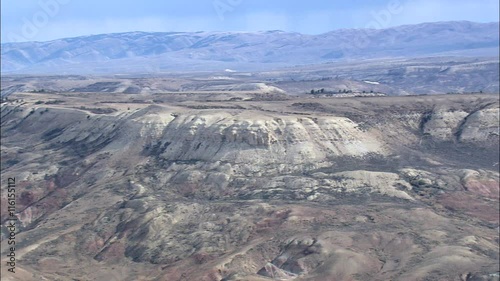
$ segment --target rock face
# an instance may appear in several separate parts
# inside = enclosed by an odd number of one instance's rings
[[[498,108],[490,108],[486,109],[482,109],[477,111],[472,114],[467,118],[462,126],[461,131],[459,137],[460,141],[467,142],[485,141],[491,138],[496,139],[499,135],[498,124],[500,121],[500,113]]]
[[[484,109],[479,109],[472,113],[461,111],[438,110],[427,116],[428,120],[424,125],[423,132],[431,136],[435,139],[443,141],[453,139],[454,135],[461,142],[467,143],[482,142],[487,141],[491,138],[498,138],[498,124],[500,121],[500,112],[498,108],[488,108]]]
[[[211,106],[233,109],[193,109],[207,101],[134,103],[119,95],[115,104],[106,103],[112,110],[98,109],[100,100],[110,101],[109,97],[93,96],[73,103],[49,105],[36,103],[44,95],[18,94],[25,102],[12,101],[2,104],[2,174],[17,179],[17,215],[20,221],[19,246],[20,269],[33,274],[25,280],[86,280],[331,280],[460,280],[461,276],[494,276],[498,270],[498,158],[498,98],[493,96],[369,98],[333,100],[294,100],[266,102],[251,101],[241,102],[226,101],[212,102]],[[7,192],[2,185],[2,204],[7,203]],[[70,100],[78,97],[68,94],[57,98]],[[6,241],[7,233],[2,231],[2,250]],[[2,208],[1,219],[4,223],[8,215]]]
[[[147,122],[148,126],[154,127],[154,132],[144,132],[148,134],[159,134],[161,138],[155,139],[160,149],[153,151],[164,159],[177,160],[225,161],[232,163],[244,163],[250,165],[265,165],[286,163],[291,165],[325,161],[327,157],[344,155],[353,156],[362,156],[368,153],[383,153],[382,145],[375,139],[369,142],[364,141],[370,135],[360,130],[355,123],[346,118],[308,118],[286,117],[278,118],[270,116],[268,118],[250,119],[245,116],[232,116],[228,114],[193,115],[179,116],[169,122]],[[148,115],[146,119],[166,120],[159,114],[156,118]],[[139,122],[145,122],[139,118]],[[162,114],[171,114],[167,112]]]
[[[439,110],[433,112],[428,116],[429,120],[424,124],[423,133],[431,136],[436,139],[443,141],[448,140],[453,138],[458,128],[469,114],[469,113],[462,111],[453,111]]]

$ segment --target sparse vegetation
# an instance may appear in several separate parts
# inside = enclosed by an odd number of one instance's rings
[[[368,92],[364,90],[360,91],[355,91],[348,89],[330,90],[325,90],[324,88],[317,90],[313,89],[308,93],[312,95],[334,96],[343,96],[347,95],[352,96],[371,96],[375,95],[380,96],[387,95],[384,93],[378,92],[374,92],[372,89],[368,94]]]
[[[45,104],[50,105],[62,104],[66,102],[62,100],[57,99],[59,100],[50,100],[46,102],[45,103]]]
[[[116,112],[117,110],[113,108],[89,108],[84,106],[80,106],[79,109],[88,111],[95,114],[110,114]]]
[[[34,90],[28,91],[31,93],[44,93],[51,92],[45,89],[36,89]]]
[[[480,91],[464,92],[448,92],[445,94],[450,95],[468,95],[481,94],[485,94],[481,89]]]

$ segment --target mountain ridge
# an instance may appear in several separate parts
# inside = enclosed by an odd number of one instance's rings
[[[295,32],[273,31],[249,32],[133,32],[102,34],[59,39],[45,42],[2,43],[2,73],[33,73],[60,72],[74,66],[81,67],[73,71],[77,73],[156,72],[151,70],[151,65],[159,71],[183,71],[191,69],[218,70],[229,68],[235,68],[243,70],[262,70],[297,65],[318,64],[335,61],[404,57],[409,58],[451,54],[466,54],[472,52],[484,55],[494,56],[498,55],[499,34],[498,23],[479,23],[461,21],[457,22],[441,22],[406,25],[384,29],[340,29],[317,35],[308,35]]]
[[[197,31],[146,31],[134,30],[136,31],[119,32],[103,33],[65,37],[55,39],[39,41],[11,42],[0,43],[2,45],[32,43],[48,43],[60,40],[84,38],[113,35],[121,35],[138,33],[143,34],[161,34],[165,35],[184,34],[199,34],[203,33],[210,34],[222,34],[226,33],[233,34],[250,34],[273,33],[277,33],[298,34],[306,36],[320,36],[331,33],[345,31],[380,30],[393,29],[419,26],[423,26],[431,24],[451,24],[449,23],[464,24],[489,25],[499,25],[500,22],[476,22],[464,20],[459,20],[457,21],[448,21],[426,22],[415,24],[407,24],[384,28],[374,29],[376,28],[341,28],[317,34],[313,34],[301,33],[296,31],[274,30],[244,31],[201,31],[203,30]]]

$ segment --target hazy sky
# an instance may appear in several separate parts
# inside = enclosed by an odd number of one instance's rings
[[[499,22],[499,0],[341,0],[288,0],[284,1],[262,0],[151,0],[132,1],[122,0],[1,0],[1,42],[26,41],[43,41],[60,38],[94,34],[133,31],[247,31],[276,30],[295,31],[308,34],[318,34],[340,28],[386,27],[407,24],[436,21],[465,20],[480,22]]]

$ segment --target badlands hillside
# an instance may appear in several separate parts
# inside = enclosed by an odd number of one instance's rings
[[[3,178],[16,178],[16,212],[20,229],[16,236],[16,274],[7,273],[8,235],[2,227],[2,276],[12,280],[127,280],[189,281],[342,280],[499,280],[499,96],[484,94],[426,96],[342,98],[286,96],[279,92],[267,93],[153,93],[73,92],[13,92],[1,106],[2,207],[7,203],[7,187]],[[4,225],[9,215],[3,207],[0,219]]]

